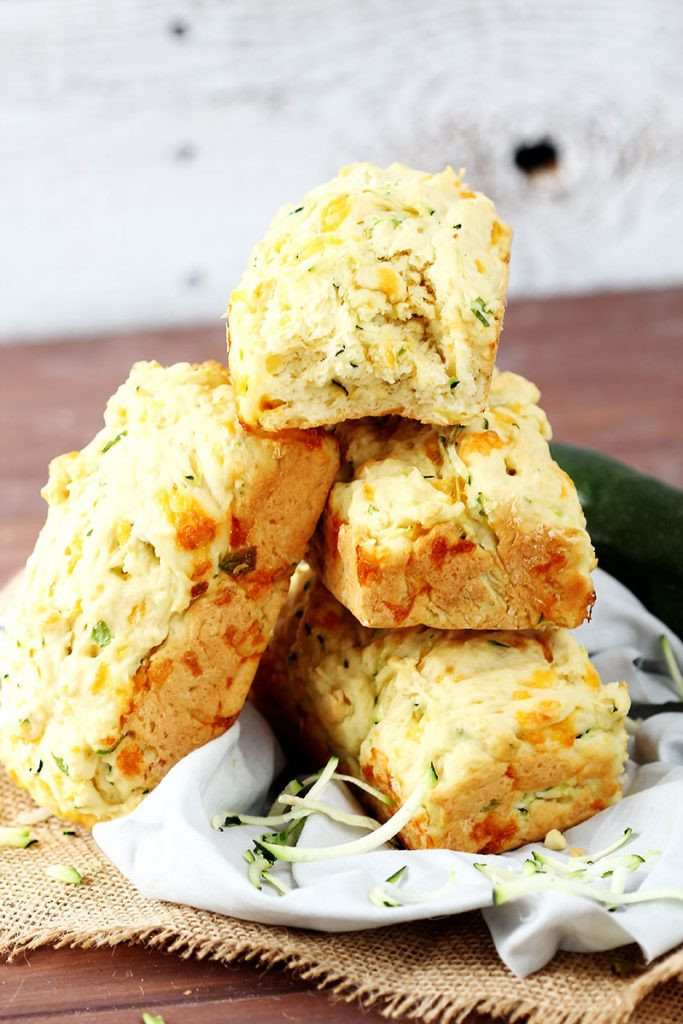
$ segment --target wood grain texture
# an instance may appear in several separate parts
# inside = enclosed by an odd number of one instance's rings
[[[379,1024],[383,1017],[354,1005],[333,1003],[329,996],[279,970],[266,970],[250,965],[227,965],[180,958],[139,947],[119,947],[96,950],[41,950],[28,953],[10,964],[0,964],[0,1020],[6,1024],[33,1021],[37,1024],[65,1024],[84,1019],[95,1024],[138,1024],[143,1011],[163,1015],[166,1024],[241,1024],[248,1019],[251,1024],[318,1021],[328,1024]]]
[[[501,345],[501,364],[533,378],[543,390],[543,402],[559,439],[592,445],[680,486],[683,482],[681,451],[681,373],[683,350],[683,290],[511,303]],[[112,950],[45,950],[0,967],[0,1020],[5,1024],[65,1024],[85,1019],[96,1024],[137,1024],[143,1009],[163,1014],[166,1024],[229,1024],[245,1021],[341,1024],[374,1024],[382,1018],[353,1005],[337,1004],[305,983],[279,971],[264,972],[250,965],[230,966],[186,960],[133,946]],[[96,341],[10,346],[0,350],[0,474],[3,489],[0,504],[0,583],[21,565],[31,549],[45,512],[38,490],[46,478],[48,460],[56,454],[82,446],[100,426],[104,401],[125,377],[134,359],[155,358],[164,363],[185,359],[224,358],[224,338],[220,324],[210,328],[105,336]],[[648,1024],[661,1021],[662,1001],[652,1017],[645,1002],[633,1022]]]
[[[678,199],[683,159],[683,8],[677,0],[463,0],[423,0],[418,4],[357,0],[230,0],[118,0],[112,5],[83,0],[0,0],[0,216],[4,243],[0,250],[0,335],[3,339],[211,321],[221,313],[250,251],[274,211],[353,160],[400,161],[433,170],[449,163],[467,167],[472,183],[492,196],[515,229],[511,293],[538,294],[680,282],[683,278],[683,206]],[[554,167],[529,175],[514,163],[517,148],[549,138],[558,153]]]

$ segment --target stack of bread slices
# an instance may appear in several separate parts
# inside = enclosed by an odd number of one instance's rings
[[[256,680],[255,699],[292,751],[306,750],[312,762],[337,754],[346,769],[401,804],[432,762],[439,780],[401,835],[407,846],[499,852],[575,824],[618,799],[625,753],[628,700],[623,684],[602,685],[586,654],[567,630],[582,623],[592,608],[594,555],[573,482],[553,461],[548,446],[550,429],[532,382],[494,367],[506,296],[510,235],[489,199],[470,190],[451,169],[432,176],[401,167],[353,166],[276,217],[229,303],[229,349],[240,417],[265,429],[327,426],[340,443],[341,467],[310,548],[310,568],[299,572]],[[373,812],[386,817],[388,805],[374,801]]]
[[[591,612],[594,555],[574,486],[550,457],[548,425],[534,384],[494,367],[505,304],[511,234],[488,198],[470,190],[450,168],[436,175],[358,163],[277,214],[229,302],[229,366],[139,363],[106,407],[104,428],[84,450],[55,459],[44,494],[50,507],[7,632],[0,705],[0,758],[37,801],[85,824],[128,812],[182,755],[231,726],[256,675],[253,696],[289,749],[317,763],[336,754],[345,768],[400,805],[432,764],[437,780],[400,836],[407,846],[498,852],[570,826],[617,800],[626,747],[627,691],[622,683],[602,685],[585,652],[568,633]],[[386,817],[388,805],[374,801],[373,812]]]

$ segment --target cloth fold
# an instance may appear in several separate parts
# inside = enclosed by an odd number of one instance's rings
[[[94,841],[145,896],[178,902],[248,920],[327,931],[348,931],[481,909],[502,960],[520,978],[544,966],[558,949],[592,952],[636,941],[648,960],[683,942],[683,903],[635,904],[613,913],[589,900],[548,891],[493,908],[490,881],[473,867],[479,861],[511,867],[522,863],[539,843],[499,856],[484,857],[443,850],[405,851],[386,848],[355,857],[297,865],[290,878],[298,886],[285,896],[251,887],[242,855],[264,828],[241,826],[217,832],[209,824],[213,815],[227,811],[262,813],[269,789],[285,763],[271,729],[251,706],[246,706],[233,730],[182,759],[130,816],[94,827]],[[636,730],[624,800],[566,833],[569,845],[594,850],[612,843],[629,825],[635,832],[624,852],[660,851],[629,877],[627,889],[681,886],[683,869],[683,714],[654,714]],[[595,579],[598,601],[593,620],[575,633],[588,649],[605,682],[624,677],[635,700],[660,704],[680,697],[666,674],[659,637],[667,634],[674,654],[683,664],[683,645],[618,582],[598,570]],[[369,900],[368,891],[404,865],[408,866],[407,890],[431,892],[454,878],[447,891],[429,902],[395,907],[378,907]],[[310,846],[342,842],[358,835],[358,830],[314,816],[306,822],[300,844]],[[324,798],[350,810],[359,809],[345,786],[333,782]]]

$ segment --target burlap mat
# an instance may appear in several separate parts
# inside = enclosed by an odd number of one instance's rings
[[[634,946],[596,956],[561,954],[543,971],[522,982],[511,975],[499,961],[479,913],[428,922],[334,936],[249,923],[186,907],[144,899],[102,855],[86,830],[78,829],[76,837],[63,835],[64,824],[52,819],[31,828],[40,843],[23,850],[3,850],[0,854],[0,951],[10,954],[42,945],[102,946],[133,941],[163,948],[185,956],[210,957],[227,963],[242,957],[266,965],[282,964],[341,998],[375,1006],[388,1018],[400,1017],[442,1023],[463,1021],[469,1011],[477,1010],[512,1021],[528,1020],[530,1024],[678,1024],[683,1021],[683,984],[666,979],[683,978],[683,948],[644,970]],[[4,775],[0,773],[0,822],[7,825],[32,804]],[[74,864],[84,874],[84,885],[69,887],[46,878],[45,866],[54,862]]]

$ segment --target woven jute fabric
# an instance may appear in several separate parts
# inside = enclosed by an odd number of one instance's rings
[[[596,956],[559,954],[546,969],[523,981],[514,977],[499,961],[480,913],[476,913],[384,929],[334,935],[249,923],[186,907],[143,898],[96,847],[88,831],[76,828],[76,836],[63,833],[72,828],[52,818],[31,828],[39,843],[22,850],[3,850],[0,854],[0,951],[11,957],[20,951],[44,945],[100,946],[131,942],[161,947],[185,957],[210,957],[226,963],[241,958],[267,965],[283,965],[334,993],[339,998],[375,1006],[388,1018],[406,1018],[442,1024],[461,1021],[474,1009],[508,1020],[547,1024],[682,1024],[683,1008],[683,974],[683,948],[644,969],[634,946]],[[10,824],[33,804],[0,772],[0,823]],[[46,876],[45,867],[56,862],[74,865],[84,874],[84,884],[76,886],[54,882]]]

